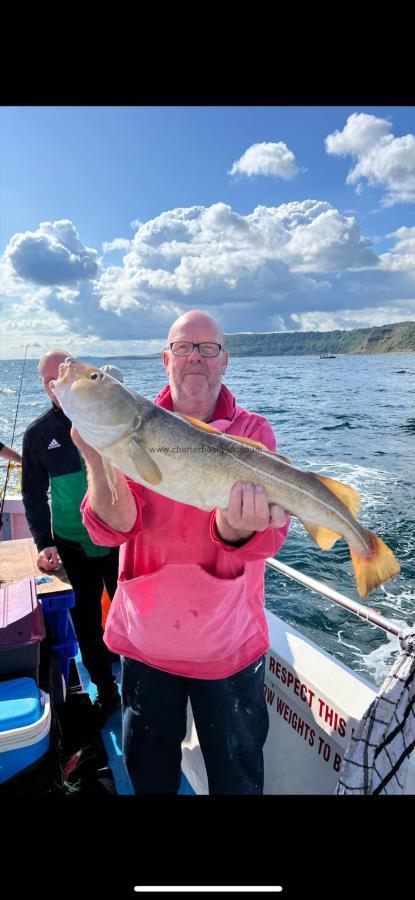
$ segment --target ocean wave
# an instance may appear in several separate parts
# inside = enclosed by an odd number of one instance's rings
[[[354,429],[356,426],[353,425],[347,420],[336,425],[326,426],[321,427],[319,431],[333,431],[340,430],[345,428],[350,429]]]
[[[399,430],[403,431],[407,433],[415,433],[415,418],[409,418],[405,424],[398,426]]]
[[[360,672],[371,680],[378,687],[380,687],[396,660],[400,651],[399,643],[396,637],[390,634],[385,632],[385,639],[383,643],[376,648],[366,653],[361,654],[360,664],[356,671]],[[406,623],[402,623],[403,628]]]

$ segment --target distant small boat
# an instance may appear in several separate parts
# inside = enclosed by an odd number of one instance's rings
[[[334,354],[330,353],[326,354],[320,354],[320,359],[332,359],[337,357]]]

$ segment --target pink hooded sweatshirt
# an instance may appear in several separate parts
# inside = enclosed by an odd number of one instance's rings
[[[130,532],[119,532],[109,527],[92,511],[86,494],[81,507],[84,523],[93,542],[106,546],[120,546],[119,582],[107,619],[104,640],[111,651],[140,661],[169,673],[204,679],[217,679],[227,677],[241,670],[259,658],[269,647],[268,629],[264,610],[264,558],[275,555],[286,539],[289,523],[278,529],[271,527],[257,533],[241,547],[225,544],[219,537],[215,523],[215,510],[208,512],[173,501],[127,479],[137,507],[137,518]],[[271,450],[276,450],[275,436],[267,420],[236,405],[234,396],[223,384],[211,424],[223,432],[260,441]],[[156,398],[156,404],[172,411],[170,387],[166,386]],[[184,459],[183,477],[187,471]]]

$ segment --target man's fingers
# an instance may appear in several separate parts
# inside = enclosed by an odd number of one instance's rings
[[[38,567],[49,571],[53,569],[57,569],[61,567],[62,563],[57,550],[54,546],[49,548],[46,548],[39,554],[37,562]]]
[[[84,440],[75,426],[72,426],[70,434],[73,442],[78,448],[82,450],[85,448],[89,449],[89,446]]]
[[[81,442],[82,444],[82,440],[75,426],[72,426],[70,434],[73,442],[77,447]]]
[[[251,523],[255,521],[255,487],[250,483],[243,483],[241,493],[241,518],[242,522],[247,522],[249,527]]]
[[[269,525],[270,517],[266,491],[262,486],[256,486],[248,482],[238,482],[233,487],[231,492],[228,506],[225,512],[225,514],[230,524],[236,529],[248,531],[260,531],[265,529]]]
[[[264,530],[269,524],[270,518],[270,514],[267,495],[265,488],[258,484],[255,488],[255,512],[256,530]]]
[[[277,528],[283,527],[287,523],[288,513],[277,504],[269,504],[266,489],[261,485],[255,485],[245,482],[237,482],[233,487],[230,494],[228,507],[223,511],[230,525],[236,529],[251,531],[262,531],[271,526]]]
[[[239,482],[234,484],[231,491],[227,508],[225,512],[229,522],[236,522],[240,520],[242,511],[242,483]]]
[[[38,561],[38,567],[43,570],[48,571],[49,571],[55,568],[55,566],[49,562],[46,558],[44,558]]]
[[[275,504],[271,504],[269,508],[270,510],[271,520],[270,524],[274,527],[279,528],[284,526],[287,522],[288,514],[284,509],[279,506]]]

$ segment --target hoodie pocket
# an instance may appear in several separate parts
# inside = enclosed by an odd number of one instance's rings
[[[211,574],[198,564],[192,563],[186,565],[168,564],[156,572],[129,580],[119,582],[116,605],[112,608],[111,629],[119,635],[123,633],[144,657],[168,660],[205,661],[221,659],[244,644],[257,631],[257,623],[249,608],[247,596],[245,572],[234,578],[219,578]]]

